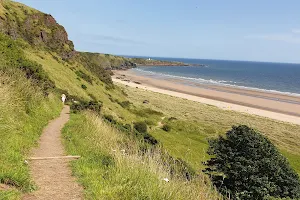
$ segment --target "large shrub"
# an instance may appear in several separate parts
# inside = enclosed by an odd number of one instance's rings
[[[267,197],[285,198],[300,198],[300,184],[299,177],[295,171],[290,166],[286,159],[282,156],[274,145],[264,136],[252,129],[244,125],[239,126],[233,126],[232,130],[231,130],[226,133],[226,137],[221,136],[217,139],[210,140],[208,154],[214,157],[206,162],[207,168],[204,170],[211,178],[216,187],[220,189],[221,193],[230,195],[232,199],[263,199]]]
[[[134,129],[140,133],[146,133],[147,131],[147,124],[144,122],[136,122],[134,125]]]

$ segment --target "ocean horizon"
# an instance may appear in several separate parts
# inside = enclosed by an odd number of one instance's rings
[[[138,68],[132,69],[134,72],[144,76],[149,76],[161,79],[169,78],[188,81],[190,83],[195,83],[195,88],[197,83],[214,85],[227,86],[270,92],[296,96],[300,96],[300,64],[292,63],[261,62],[255,61],[244,61],[222,60],[200,59],[176,58],[143,57],[139,58],[148,58],[158,60],[175,61],[193,65],[201,64],[205,66],[139,66]]]

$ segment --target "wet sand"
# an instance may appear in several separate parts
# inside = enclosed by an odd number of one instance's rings
[[[236,88],[232,87],[202,84],[198,84],[191,86],[185,81],[183,81],[175,79],[168,79],[164,80],[151,77],[138,75],[128,69],[127,71],[114,71],[113,81],[121,83],[133,87],[137,87],[151,91],[166,94],[191,100],[219,107],[219,108],[252,114],[292,123],[300,124],[300,97],[275,93]]]

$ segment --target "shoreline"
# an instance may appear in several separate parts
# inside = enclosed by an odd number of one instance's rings
[[[125,71],[114,71],[113,81],[133,87],[136,87],[151,91],[169,95],[186,99],[219,107],[220,109],[231,110],[245,113],[257,115],[281,121],[288,122],[300,125],[300,97],[274,93],[227,87],[211,85],[197,84],[197,87],[181,84],[179,80],[170,79],[166,80],[158,79],[146,76],[138,75],[133,72],[127,70]]]

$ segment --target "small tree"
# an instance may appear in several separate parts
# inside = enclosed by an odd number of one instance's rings
[[[244,125],[239,126],[233,126],[232,130],[228,131],[226,134],[226,138],[220,135],[218,139],[209,140],[209,145],[208,154],[213,156],[215,156],[205,163],[208,167],[204,170],[211,178],[213,182],[222,194],[230,194],[232,199],[263,199],[267,197],[271,197],[282,198],[286,197],[293,198],[300,198],[300,184],[299,177],[295,171],[290,166],[286,159],[282,156],[274,145],[264,136],[250,128]]]

